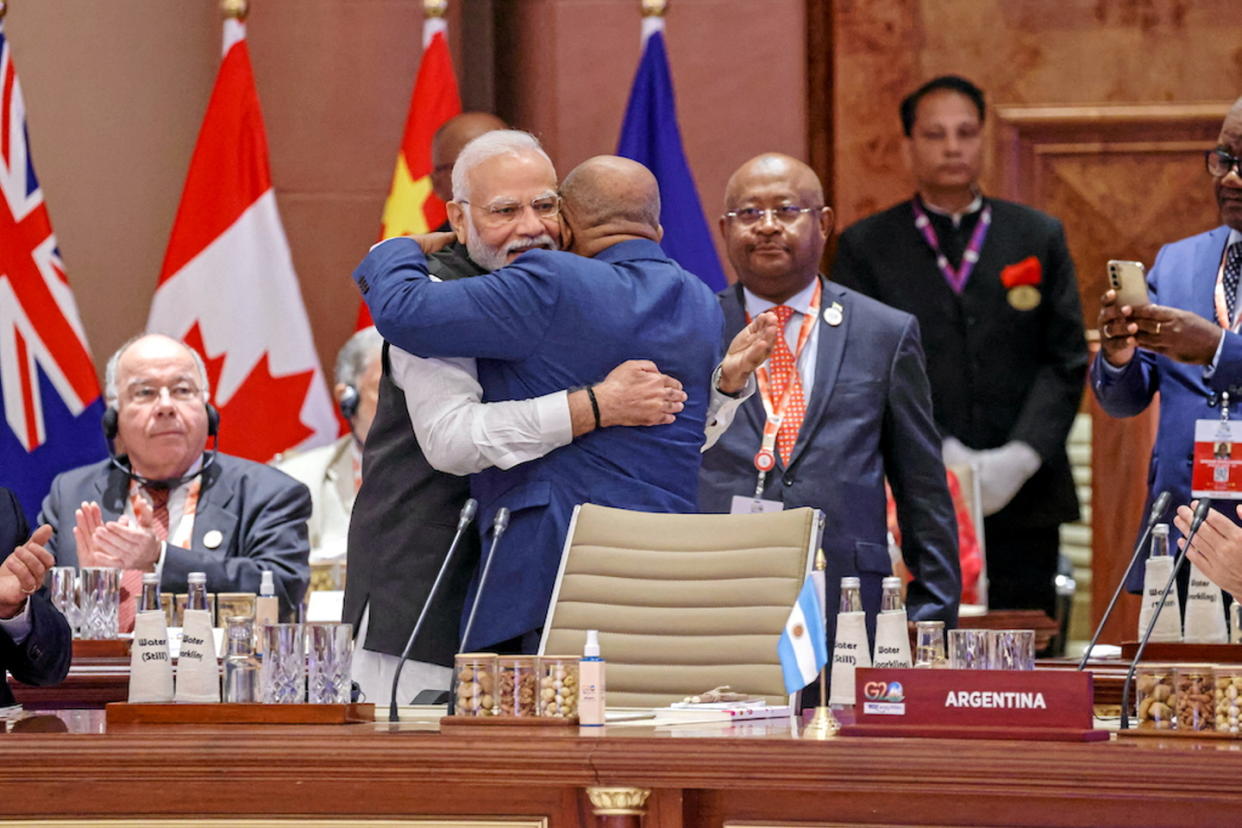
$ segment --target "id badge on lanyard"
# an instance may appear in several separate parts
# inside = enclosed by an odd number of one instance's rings
[[[1221,393],[1221,417],[1216,420],[1195,420],[1194,444],[1191,486],[1191,497],[1209,497],[1213,499],[1242,500],[1242,421],[1234,421],[1229,418],[1229,393]]]
[[[762,498],[766,477],[776,466],[776,442],[793,386],[792,380],[786,387],[779,402],[771,399],[765,370],[761,368],[756,375],[767,416],[762,434],[761,445],[752,460],[758,476],[752,497],[732,496],[730,514],[751,514],[781,511],[785,508],[782,502]],[[822,285],[818,280],[801,327],[795,351],[793,355],[795,368],[818,317],[822,292]],[[830,310],[836,321],[828,321],[834,326],[840,323],[840,306],[835,302]],[[784,336],[783,330],[779,335]]]
[[[765,423],[760,448],[754,457],[754,465],[758,473],[756,485],[753,496],[749,497],[739,495],[732,497],[730,514],[753,514],[782,511],[784,507],[782,502],[763,499],[762,494],[767,474],[776,467],[775,444],[782,420],[781,414],[771,414]]]

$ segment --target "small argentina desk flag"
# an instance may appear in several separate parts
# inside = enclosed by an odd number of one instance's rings
[[[793,694],[813,681],[827,662],[827,650],[824,625],[824,616],[813,575],[808,576],[786,622],[778,644],[778,652],[781,663],[786,693]]]

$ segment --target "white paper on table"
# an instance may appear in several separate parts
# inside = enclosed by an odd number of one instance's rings
[[[306,615],[306,622],[341,622],[343,613],[344,590],[329,590],[321,591],[317,590],[310,592]]]

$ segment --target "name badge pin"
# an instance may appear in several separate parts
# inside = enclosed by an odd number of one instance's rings
[[[825,322],[829,325],[835,327],[840,325],[843,321],[843,308],[839,303],[835,302],[823,311],[823,317]]]
[[[217,530],[209,530],[203,537],[203,545],[209,549],[215,549],[219,547],[223,540],[223,535],[221,531]]]

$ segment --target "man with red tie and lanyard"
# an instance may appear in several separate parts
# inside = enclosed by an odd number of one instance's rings
[[[777,337],[766,366],[756,373],[760,392],[740,406],[732,423],[703,457],[698,503],[705,512],[756,511],[811,506],[825,512],[826,608],[830,648],[833,642],[841,577],[858,576],[871,635],[880,603],[881,579],[893,571],[886,544],[885,478],[890,479],[904,536],[903,559],[913,577],[906,597],[910,620],[942,620],[951,626],[956,624],[960,585],[954,514],[947,488],[916,319],[821,278],[817,268],[834,220],[816,176],[806,164],[784,155],[764,154],[744,164],[730,179],[720,226],[738,283],[718,294],[729,337],[763,312],[774,312],[784,336]]]

